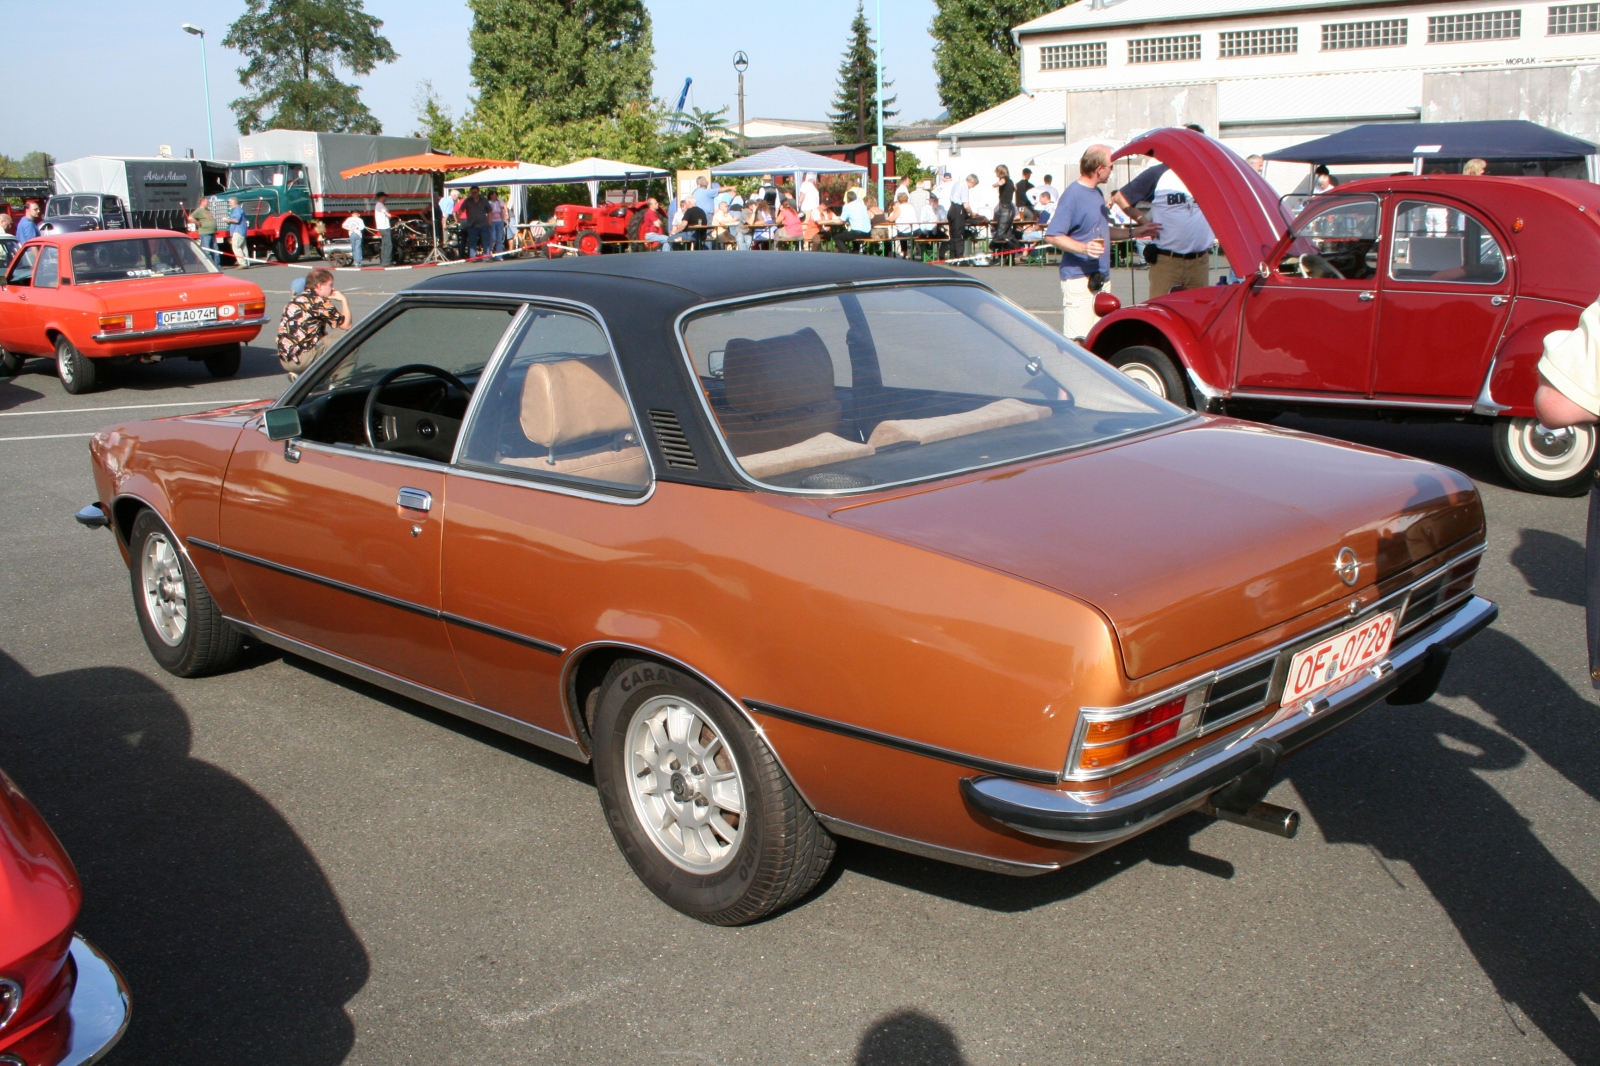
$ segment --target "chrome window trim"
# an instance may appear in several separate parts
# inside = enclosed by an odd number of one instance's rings
[[[1358,626],[1381,614],[1397,611],[1396,632],[1391,651],[1400,647],[1403,641],[1473,597],[1475,586],[1436,607],[1404,631],[1399,628],[1414,591],[1467,560],[1481,557],[1487,548],[1484,543],[1450,558],[1404,586],[1374,601],[1357,615],[1326,624],[1310,632],[1296,636],[1229,666],[1208,672],[1131,703],[1115,707],[1081,707],[1062,776],[1064,782],[1096,781],[1126,772],[1179,745],[1227,730],[1245,717],[1258,713],[1280,699],[1286,680],[1287,664],[1297,653],[1342,630]],[[1203,686],[1210,703],[1210,689],[1216,682],[1260,665],[1266,659],[1276,660],[1264,699],[1217,721],[1201,724],[1197,729],[1142,752],[1138,757],[1109,767],[1091,771],[1077,770],[1086,743],[1088,727],[1092,722],[1121,719],[1162,704]],[[1162,721],[1149,729],[1170,723]]]
[[[457,436],[448,465],[454,467],[459,461],[462,445],[472,426],[474,417],[482,405],[483,385],[504,359],[514,338],[529,318],[529,304],[524,301],[519,308],[479,375],[478,381],[470,396],[468,405],[463,414],[461,427]]]
[[[810,498],[833,498],[862,495],[910,485],[925,484],[954,478],[978,471],[1000,468],[1049,456],[1061,456],[1112,443],[1122,443],[1137,434],[1145,434],[1167,429],[1200,417],[1198,412],[1184,410],[1174,419],[1119,436],[1115,435],[1082,445],[1049,450],[907,480],[845,489],[808,489],[772,485],[750,477],[733,454],[702,386],[684,337],[685,319],[720,308],[773,301],[789,297],[892,287],[908,287],[930,285],[964,285],[979,289],[1011,306],[1028,319],[1038,322],[1027,310],[981,282],[963,277],[947,278],[900,278],[831,283],[765,292],[698,304],[679,313],[673,323],[673,333],[703,414],[710,427],[711,435],[736,477],[753,489],[774,494]],[[1093,352],[1079,346],[1092,362],[1103,363]]]
[[[636,506],[644,503],[653,497],[657,483],[653,476],[644,493],[636,496],[609,493],[596,489],[587,489],[574,482],[557,483],[543,480],[536,472],[523,475],[497,474],[484,470],[454,465],[445,472],[451,476],[536,490],[571,497],[626,506]]]
[[[1459,286],[1477,286],[1476,292],[1486,295],[1492,295],[1486,289],[1496,286],[1512,288],[1511,281],[1510,257],[1506,254],[1506,245],[1485,219],[1468,207],[1435,199],[1426,199],[1423,194],[1416,194],[1408,200],[1403,193],[1396,193],[1391,216],[1390,239],[1384,280],[1402,285],[1424,287],[1399,290],[1403,292],[1424,293],[1430,291],[1424,286],[1437,285],[1443,288],[1434,294],[1452,296],[1466,295]],[[1493,281],[1472,281],[1461,279],[1438,281],[1434,279],[1411,279],[1399,278],[1394,275],[1394,254],[1400,235],[1398,227],[1400,211],[1407,205],[1418,205],[1425,208],[1432,207],[1458,212],[1473,220],[1493,241],[1502,258],[1502,275]],[[1415,234],[1405,234],[1407,240]]]

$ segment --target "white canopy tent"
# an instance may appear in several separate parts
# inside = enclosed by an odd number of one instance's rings
[[[474,186],[516,186],[586,184],[590,190],[591,206],[598,205],[599,183],[603,181],[625,181],[669,177],[670,172],[660,168],[594,157],[588,157],[557,167],[521,162],[514,167],[498,168],[464,176],[445,183],[447,189],[462,189]]]
[[[467,189],[473,186],[511,186],[538,183],[538,179],[551,172],[554,168],[534,163],[518,162],[515,166],[493,168],[462,176],[445,182],[445,189]]]
[[[866,174],[869,168],[787,146],[781,146],[710,168],[714,177],[734,177],[763,176],[769,174]]]

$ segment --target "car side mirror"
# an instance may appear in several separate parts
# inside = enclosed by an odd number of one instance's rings
[[[264,423],[269,440],[273,441],[288,440],[302,435],[302,428],[297,408],[291,406],[271,409],[264,414]]]

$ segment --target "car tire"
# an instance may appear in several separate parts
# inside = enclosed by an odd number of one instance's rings
[[[96,386],[97,370],[93,360],[83,355],[64,335],[56,341],[56,358],[58,375],[66,392],[74,395],[92,392]]]
[[[234,376],[240,368],[242,356],[242,345],[236,343],[223,346],[208,353],[204,359],[205,366],[212,377],[225,378]]]
[[[1587,492],[1594,479],[1597,433],[1595,426],[1584,425],[1553,431],[1547,430],[1534,418],[1503,418],[1496,421],[1493,432],[1495,456],[1501,469],[1515,486],[1525,491],[1545,495],[1567,497],[1578,496]]]
[[[302,233],[298,226],[292,225],[283,228],[274,244],[274,253],[279,263],[292,263],[297,262],[301,259],[304,249],[304,241]]]
[[[818,822],[763,739],[737,711],[709,687],[679,669],[646,659],[623,659],[612,665],[600,687],[590,734],[594,737],[594,773],[603,808],[619,848],[643,883],[670,907],[712,925],[737,925],[759,920],[800,899],[819,882],[832,860],[836,843]]]
[[[1181,373],[1171,357],[1159,349],[1148,346],[1132,346],[1119,350],[1106,361],[1135,381],[1161,397],[1179,405],[1192,407]]]
[[[130,575],[135,609],[146,644],[159,666],[179,677],[196,677],[227,670],[238,659],[243,635],[226,621],[170,530],[153,511],[145,509],[135,519],[129,539]]]
[[[25,361],[25,357],[0,348],[0,377],[13,377],[19,374]]]

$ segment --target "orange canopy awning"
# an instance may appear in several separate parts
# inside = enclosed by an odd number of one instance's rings
[[[498,160],[433,153],[420,154],[381,161],[341,171],[341,177],[347,179],[376,174],[432,174],[515,166],[515,161]]]

